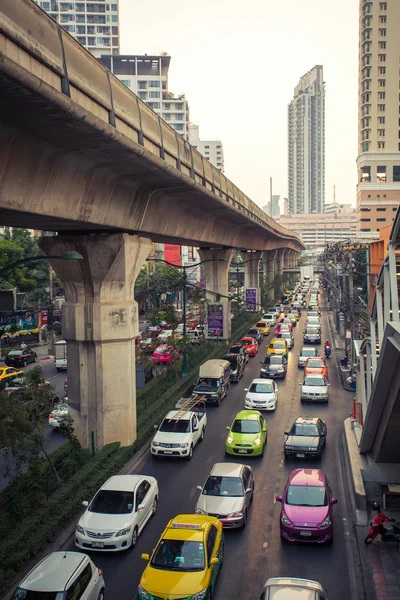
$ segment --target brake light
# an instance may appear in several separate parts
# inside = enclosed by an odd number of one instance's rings
[[[101,576],[103,575],[102,570],[98,568],[97,571],[98,571],[98,575]]]

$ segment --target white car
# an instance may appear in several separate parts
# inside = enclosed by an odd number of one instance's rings
[[[326,591],[317,581],[285,576],[287,577],[276,577],[268,579],[264,585],[259,596],[259,600],[264,600],[276,598],[277,600],[281,598],[287,600],[299,600],[300,597],[303,600],[328,600],[328,596]]]
[[[315,374],[306,376],[301,386],[301,401],[305,400],[310,401],[321,401],[328,402],[329,392],[329,384],[324,376]]]
[[[278,399],[278,386],[274,380],[261,378],[263,379],[254,379],[249,388],[245,388],[246,393],[245,404],[245,409],[268,410],[275,410]]]
[[[190,460],[193,454],[193,450],[198,441],[203,441],[207,422],[207,417],[204,403],[199,403],[195,410],[185,410],[184,408],[168,412],[152,441],[151,448],[152,456],[157,457],[165,456],[183,458]],[[182,408],[187,403],[188,399],[182,399]],[[179,408],[180,400],[175,407]]]
[[[174,331],[172,330],[164,330],[158,335],[158,339],[163,342],[165,342],[172,338],[174,334]]]
[[[182,335],[183,335],[184,325],[183,323],[179,323],[175,330],[175,334]]]
[[[58,403],[52,410],[49,416],[48,421],[50,426],[54,429],[59,429],[62,423],[66,421],[66,417],[68,417],[69,411],[68,398],[65,398],[62,402]]]
[[[22,600],[28,598],[42,599],[47,598],[57,600],[72,599],[78,597],[82,600],[104,600],[105,585],[102,573],[86,554],[70,551],[58,551],[48,555],[37,564],[20,583],[10,600]],[[79,596],[76,595],[79,590]]]
[[[149,519],[156,513],[159,495],[158,482],[153,476],[128,474],[111,476],[96,494],[90,503],[85,500],[82,505],[88,507],[77,523],[75,538],[75,545],[82,550],[118,552],[135,547],[139,536]]]
[[[264,313],[260,320],[265,321],[272,327],[273,326],[277,323],[276,322],[277,318],[276,313],[269,312],[271,313]]]

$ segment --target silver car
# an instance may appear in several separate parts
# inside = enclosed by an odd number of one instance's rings
[[[290,577],[275,577],[267,580],[262,589],[258,600],[271,600],[275,598],[283,598],[286,600],[310,600],[328,600],[328,596],[327,593],[319,583],[315,581],[306,579]]]
[[[304,367],[306,362],[309,357],[314,358],[319,356],[317,349],[318,348],[312,347],[305,347],[307,346],[303,347],[298,355],[298,367]]]
[[[330,384],[327,381],[324,376],[320,375],[310,375],[312,374],[306,376],[301,386],[301,401],[321,401],[328,402],[329,395],[328,390]]]
[[[245,526],[248,518],[248,511],[254,495],[254,480],[252,468],[250,466],[236,463],[216,463],[213,467],[203,487],[197,486],[201,493],[196,505],[196,514],[204,514],[217,517],[221,522],[224,528],[237,528]]]

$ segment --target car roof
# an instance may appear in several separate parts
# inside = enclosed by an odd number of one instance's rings
[[[298,485],[304,485],[316,487],[320,487],[325,486],[325,476],[322,470],[316,469],[300,469],[302,468],[293,470],[289,478],[288,483],[295,486]]]
[[[264,378],[256,378],[254,379],[253,379],[250,385],[255,384],[260,384],[268,382],[272,382],[272,380]]]
[[[246,410],[239,411],[235,417],[234,420],[239,420],[237,419],[244,420],[255,420],[259,419],[261,413],[259,411],[255,410],[250,410],[244,409]]]
[[[210,522],[214,523],[218,528],[218,520],[214,517],[206,515],[185,514],[181,514],[170,520],[164,532],[162,537],[166,537],[170,539],[200,541],[204,540],[204,532]]]
[[[224,476],[239,477],[241,474],[244,465],[239,463],[234,463],[225,462],[221,463],[215,463],[209,475],[218,476]]]
[[[102,490],[125,491],[134,491],[138,482],[142,479],[142,475],[127,474],[125,475],[116,475],[109,478],[101,488]]]
[[[312,424],[317,424],[317,423],[319,419],[318,417],[310,417],[306,416],[304,417],[298,417],[295,422],[297,425],[297,423]]]
[[[79,567],[88,560],[87,555],[78,552],[68,551],[59,551],[48,555],[32,569],[19,585],[25,589],[32,591],[51,592],[64,590],[69,580]]]

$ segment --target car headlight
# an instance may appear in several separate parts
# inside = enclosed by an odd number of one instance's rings
[[[259,446],[261,443],[261,442],[260,438],[256,438],[258,439],[255,439],[253,443],[255,446]]]
[[[120,530],[116,533],[116,537],[122,536],[125,535],[130,532],[131,528],[131,526],[128,527]]]
[[[229,372],[233,375],[236,375],[237,374],[237,370],[232,370]]]
[[[227,439],[227,442],[231,444],[235,441],[234,440],[233,437],[229,435]]]
[[[182,448],[186,448],[188,447],[188,443],[181,443],[180,446]]]
[[[284,368],[283,367],[279,367],[278,369],[277,367],[277,372],[283,372],[284,370]]]
[[[293,450],[293,446],[291,445],[285,445],[285,449],[289,450]]]
[[[195,511],[195,514],[205,515],[207,514],[206,511],[205,511],[201,509],[197,508]]]
[[[139,584],[138,587],[138,592],[144,599],[149,600],[151,599],[151,597],[149,593]]]
[[[317,447],[309,447],[309,451],[317,451]]]
[[[191,600],[202,600],[207,597],[208,589],[207,587],[206,589],[196,594],[191,597]]]
[[[76,530],[77,532],[83,534],[84,536],[85,532],[84,529],[78,524],[76,528]]]
[[[281,517],[281,522],[286,525],[292,525],[291,521],[289,520],[285,514],[285,513],[282,512]]]
[[[330,516],[328,516],[321,522],[320,527],[327,527],[331,525],[332,521]]]
[[[155,448],[156,447],[160,446],[160,443],[155,441],[153,441],[152,444]]]
[[[265,373],[266,371],[267,373],[267,368],[262,367],[261,366],[260,371]]]
[[[228,518],[242,518],[243,516],[243,512],[239,511],[235,512],[233,512],[229,514],[228,513]]]

